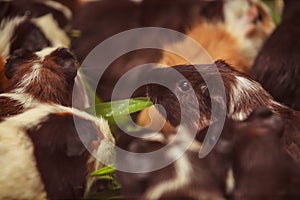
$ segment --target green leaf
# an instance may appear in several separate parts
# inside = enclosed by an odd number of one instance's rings
[[[69,36],[72,37],[76,37],[74,38],[79,37],[81,36],[81,31],[78,29],[73,29],[69,32]]]
[[[276,26],[277,25],[280,23],[281,19],[281,14],[280,10],[281,10],[283,6],[282,3],[284,3],[280,1],[268,0],[263,0],[264,3],[270,8],[271,14],[272,19]]]
[[[137,112],[144,109],[145,108],[150,106],[153,105],[149,98],[132,98],[134,99],[129,99],[121,100],[110,102],[96,104],[95,107],[96,114],[101,116],[105,118],[117,117],[131,114],[132,113]],[[92,113],[94,108],[89,108],[85,110],[88,111],[86,112]]]
[[[102,176],[110,174],[114,172],[115,171],[114,167],[110,166],[105,166],[107,167],[104,167],[96,171],[91,174],[93,176]]]
[[[108,175],[103,175],[99,176],[99,179],[104,180],[114,180],[114,178],[112,176]]]

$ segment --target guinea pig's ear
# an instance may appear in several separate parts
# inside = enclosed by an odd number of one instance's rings
[[[6,76],[8,79],[12,78],[14,74],[18,67],[30,61],[34,56],[34,54],[30,51],[23,49],[18,49],[17,51],[16,49],[8,59],[4,67],[4,72]]]
[[[74,79],[77,74],[77,60],[75,56],[69,49],[65,48],[60,48],[51,54],[54,59],[55,63],[62,67],[62,69],[66,76],[72,80],[74,80]]]
[[[260,108],[256,108],[250,115],[247,120],[247,121],[251,121],[257,119],[266,119],[270,117],[272,117],[273,113],[272,112],[269,108],[263,107],[258,107]]]
[[[281,137],[284,131],[284,124],[282,118],[276,114],[275,114],[268,108],[264,107],[261,107],[257,108],[253,111],[245,122],[254,123],[256,122],[257,123],[261,126],[266,128],[275,135]]]

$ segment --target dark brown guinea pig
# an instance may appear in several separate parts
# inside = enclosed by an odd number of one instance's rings
[[[300,67],[299,63],[300,59],[299,57],[300,51],[300,22],[298,18],[300,11],[300,2],[293,0],[285,0],[283,14],[281,22],[263,46],[256,59],[251,72],[251,77],[261,83],[264,88],[278,101],[296,110],[300,110]]]
[[[230,152],[232,161],[233,187],[232,191],[230,191],[232,199],[245,200],[270,200],[299,199],[300,195],[300,172],[299,163],[294,161],[281,146],[280,139],[284,131],[284,125],[282,120],[279,116],[274,114],[268,108],[259,108],[254,111],[247,120],[240,122],[232,122],[223,130],[222,134],[232,135],[231,137],[227,142],[231,148]]]
[[[229,168],[229,159],[222,152],[224,148],[214,149],[207,157],[200,159],[198,155],[201,147],[201,143],[193,138],[187,137],[190,135],[189,130],[181,127],[178,131],[183,137],[175,142],[172,134],[165,135],[161,133],[146,131],[131,132],[131,134],[145,137],[143,138],[138,138],[130,135],[122,134],[116,145],[121,148],[132,153],[136,153],[141,155],[141,157],[133,156],[126,154],[116,154],[116,163],[117,169],[124,168],[131,170],[136,169],[145,171],[139,172],[117,171],[117,177],[122,187],[122,193],[126,199],[147,199],[151,200],[158,199],[189,199],[193,200],[200,199],[205,199],[226,200],[226,180]],[[184,151],[185,142],[190,139],[193,143]],[[170,163],[157,168],[158,164],[167,160],[171,162]],[[154,153],[155,155],[151,157],[146,153]],[[154,152],[160,150],[162,152]]]
[[[152,79],[164,82],[170,89],[158,84],[148,84],[147,89],[148,95],[154,103],[162,105],[167,112],[167,118],[174,127],[178,126],[181,122],[191,128],[201,130],[217,119],[211,119],[211,103],[214,103],[215,107],[223,111],[225,105],[227,117],[234,120],[245,120],[256,107],[266,107],[282,117],[284,122],[287,124],[281,141],[289,153],[296,159],[300,160],[300,140],[299,136],[300,130],[300,115],[299,113],[284,106],[275,101],[259,84],[247,76],[235,70],[223,61],[217,61],[213,64],[199,65],[185,65],[175,66],[171,68],[162,68],[151,70],[153,71],[147,75]],[[197,100],[193,99],[195,93]],[[225,92],[226,97],[221,93]],[[174,73],[175,70],[180,73]]]

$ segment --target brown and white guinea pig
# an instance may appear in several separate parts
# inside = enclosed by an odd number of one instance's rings
[[[186,31],[186,35],[195,40],[207,53],[213,61],[220,59],[224,60],[239,71],[248,73],[259,50],[263,43],[274,29],[274,25],[268,7],[263,2],[255,0],[243,0],[239,1],[225,1],[221,2],[221,10],[215,10],[216,13],[223,13],[223,20],[200,19],[193,23]],[[190,64],[188,60],[169,52],[163,52],[163,56],[160,61],[162,63],[171,66],[182,64]],[[185,49],[185,52],[192,55],[188,57],[197,57],[198,63],[207,63],[207,57],[205,54],[202,62],[199,61],[203,55],[199,54],[195,54],[194,50],[190,50],[190,46],[185,44],[185,41],[179,41],[179,46]]]
[[[108,164],[112,162],[114,149],[114,140],[111,134],[107,121],[101,118],[94,117],[84,112],[75,109],[54,104],[38,103],[33,108],[29,109],[22,113],[2,119],[0,126],[0,151],[1,157],[0,161],[1,165],[0,180],[1,185],[0,190],[0,199],[82,199],[86,190],[89,186],[91,179],[89,174],[102,165],[96,160],[95,156],[102,162]]]
[[[286,124],[285,131],[281,140],[286,149],[298,161],[300,153],[299,149],[300,145],[299,134],[300,128],[299,124],[300,120],[300,115],[299,113],[284,106],[275,101],[259,84],[247,76],[235,70],[226,63],[222,61],[218,61],[213,64],[203,65],[187,65],[175,66],[171,68],[163,68],[153,69],[152,72],[147,74],[151,78],[158,80],[163,80],[169,86],[170,90],[163,86],[158,84],[148,84],[147,89],[148,95],[154,103],[162,105],[167,113],[167,119],[175,128],[181,122],[194,130],[201,130],[217,119],[211,119],[211,103],[214,103],[216,109],[223,111],[226,107],[226,114],[228,118],[240,121],[246,119],[255,108],[264,106],[268,108],[272,111],[281,116]],[[222,92],[225,92],[226,96],[225,98]],[[196,96],[196,100],[191,98]],[[178,72],[174,74],[174,70]]]
[[[264,88],[278,101],[288,106],[297,110],[300,110],[300,91],[299,87],[300,79],[300,68],[299,64],[300,44],[299,38],[300,34],[300,28],[299,30],[300,23],[297,19],[300,11],[300,1],[286,0],[284,2],[284,8],[281,22],[267,41],[258,55],[253,66],[251,73],[251,77],[261,83]]]
[[[183,134],[182,138],[171,144],[168,144],[174,140],[173,135],[167,135],[157,132],[138,131],[130,133],[145,138],[138,138],[133,136],[122,134],[118,140],[116,145],[121,148],[127,151],[140,154],[153,152],[165,148],[165,150],[159,153],[154,160],[146,156],[141,158],[139,157],[116,154],[116,167],[121,166],[132,170],[137,166],[141,169],[150,169],[149,172],[139,173],[133,173],[122,171],[117,171],[117,178],[122,187],[122,193],[126,199],[147,199],[151,200],[160,199],[207,199],[226,200],[226,182],[230,163],[228,158],[222,153],[223,149],[214,150],[206,157],[202,159],[198,157],[201,146],[201,142],[190,138],[193,143],[186,151],[183,151],[190,134],[187,129],[182,127],[178,130]],[[162,168],[153,170],[157,164],[165,160],[170,160],[170,158],[175,160],[169,164]],[[166,148],[167,144],[170,148]]]
[[[5,65],[5,73],[9,80],[8,88],[6,93],[0,94],[0,99],[1,103],[0,108],[0,118],[19,113],[25,110],[36,102],[42,102],[53,103],[68,106],[73,106],[83,108],[82,106],[84,101],[80,101],[86,96],[79,96],[78,90],[73,92],[75,80],[77,73],[77,60],[71,51],[65,48],[46,48],[41,51],[33,52],[21,49],[14,52]]]
[[[268,108],[259,108],[252,113],[247,120],[240,122],[232,122],[225,124],[225,128],[222,133],[220,141],[226,144],[228,152],[224,152],[231,159],[232,165],[230,170],[233,175],[231,181],[232,184],[229,193],[230,199],[236,199],[255,200],[260,199],[271,200],[276,199],[280,200],[289,199],[299,199],[300,195],[300,173],[299,162],[295,162],[286,152],[282,147],[280,139],[284,131],[284,122],[279,116],[274,114]],[[227,134],[227,138],[221,138]]]
[[[275,25],[272,19],[271,12],[264,2],[260,0],[243,0],[241,1],[226,1],[224,4],[224,24],[227,31],[235,38],[235,42],[237,46],[238,51],[245,58],[247,65],[244,72],[249,72],[250,71],[256,56],[266,40],[273,31],[275,27]],[[230,63],[230,60],[226,61],[230,64],[235,67],[239,67],[234,65],[234,63]],[[218,58],[224,60],[224,58]]]
[[[13,1],[0,1],[0,7],[4,9],[0,13],[0,57],[4,62],[16,49],[25,49],[33,52],[42,50],[43,48],[51,46],[59,46],[70,47],[70,40],[67,34],[70,28],[69,23],[72,17],[71,11],[63,5],[57,2],[48,0],[46,1],[33,0],[29,1],[21,0],[15,0]],[[7,86],[7,80],[4,75],[4,65],[0,65],[0,70],[0,84],[0,89],[2,92],[6,90]]]
[[[10,56],[5,65],[5,74],[9,80],[8,91],[0,96],[3,96],[14,94],[19,94],[30,95],[34,99],[41,102],[49,102],[59,104],[66,106],[72,106],[72,92],[76,75],[77,75],[77,62],[76,58],[71,51],[65,48],[46,48],[41,51],[33,52],[22,49],[16,51]]]

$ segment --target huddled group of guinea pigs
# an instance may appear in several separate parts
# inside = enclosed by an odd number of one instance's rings
[[[126,199],[207,199],[269,200],[300,199],[300,111],[300,88],[300,67],[298,63],[300,52],[300,23],[297,19],[300,12],[300,0],[282,0],[281,23],[275,27],[269,7],[259,0],[206,1],[198,0],[120,0],[116,1],[58,0],[0,0],[0,167],[0,199],[84,199],[96,181],[90,174],[105,165],[115,164],[117,179],[121,185],[122,196]],[[141,65],[149,63],[159,63],[165,66],[140,70],[128,80],[128,84],[136,84],[141,79],[151,81],[134,92],[131,97],[148,96],[154,105],[133,116],[137,124],[144,127],[128,133],[119,129],[112,129],[117,132],[112,134],[108,123],[105,119],[88,114],[83,110],[91,105],[83,78],[89,81],[84,64],[78,72],[79,66],[92,49],[109,37],[126,30],[143,27],[162,27],[183,33],[201,45],[214,62],[208,64],[188,48],[184,40],[164,41],[157,37],[162,49],[140,49],[126,53],[111,63],[100,79],[96,92],[102,101],[111,101],[114,86],[125,73]],[[199,57],[200,63],[190,63],[180,56],[163,50],[174,43],[191,56]],[[134,39],[134,43],[141,43],[151,36],[146,34]],[[199,153],[208,145],[213,147],[203,158]],[[117,154],[116,146],[132,154]],[[116,96],[113,100],[124,98],[126,90]],[[159,157],[147,156],[159,151]],[[158,80],[166,85],[154,84]],[[161,130],[156,127],[165,122]],[[159,166],[164,160],[167,164]]]

